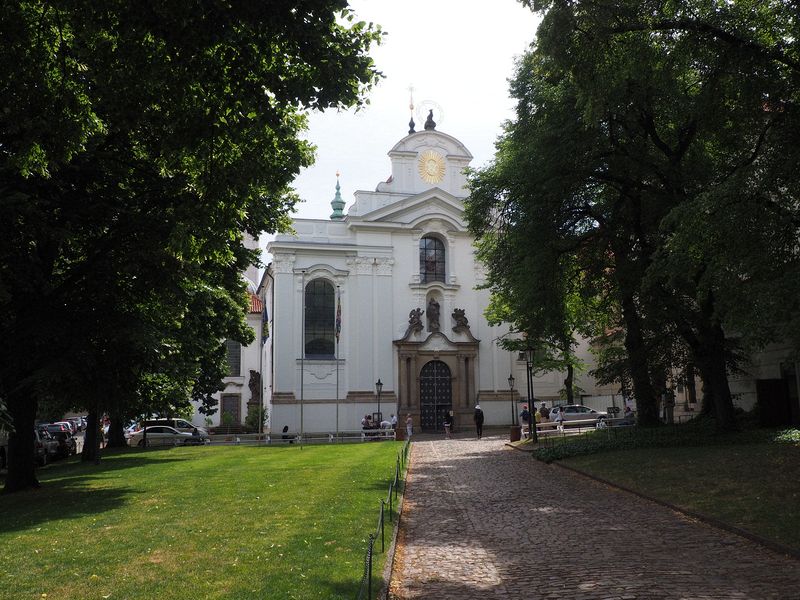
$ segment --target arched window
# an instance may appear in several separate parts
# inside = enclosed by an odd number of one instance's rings
[[[434,237],[423,237],[420,241],[420,277],[422,283],[437,281],[445,282],[445,247],[442,241]]]
[[[305,356],[309,358],[333,358],[335,350],[335,297],[333,285],[323,279],[315,279],[307,284],[305,290],[305,333],[304,337],[305,349]]]

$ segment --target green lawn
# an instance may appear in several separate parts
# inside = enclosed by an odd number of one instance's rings
[[[780,443],[747,443],[738,445],[695,446],[617,450],[563,459],[563,463],[669,503],[701,513],[796,549],[800,551],[800,445]]]
[[[401,443],[387,442],[349,445],[263,448],[243,447],[201,447],[122,452],[104,458],[100,466],[72,463],[52,465],[40,471],[42,489],[0,497],[0,599],[144,599],[355,598],[363,571],[363,560],[367,535],[376,528],[380,499],[385,499]],[[377,553],[376,575],[380,573],[385,555]]]

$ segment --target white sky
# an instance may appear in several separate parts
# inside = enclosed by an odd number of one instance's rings
[[[405,0],[392,2],[387,0],[350,0],[357,19],[379,23],[386,33],[383,43],[371,51],[376,67],[386,76],[369,95],[371,104],[360,111],[315,113],[311,115],[307,138],[317,146],[316,163],[302,172],[294,184],[303,202],[294,216],[300,218],[328,218],[331,212],[330,202],[335,194],[336,171],[340,172],[341,193],[348,210],[356,190],[372,190],[391,173],[388,151],[407,134],[409,117],[409,86],[413,84],[415,105],[427,99],[437,102],[444,112],[442,122],[436,128],[461,140],[475,157],[471,166],[480,168],[491,160],[502,123],[513,116],[514,102],[508,97],[508,81],[513,75],[515,58],[523,53],[534,39],[538,18],[515,0]],[[423,129],[423,124],[415,114],[417,132]]]

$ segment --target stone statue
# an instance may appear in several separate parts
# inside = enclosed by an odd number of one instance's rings
[[[261,398],[261,381],[260,372],[253,370],[249,370],[249,381],[248,386],[251,393],[251,402],[259,402]]]
[[[434,297],[431,297],[428,303],[427,309],[428,321],[428,329],[432,332],[438,332],[440,329],[439,317],[440,313],[440,306]]]
[[[424,311],[420,308],[416,308],[411,310],[409,314],[409,323],[408,332],[415,332],[422,331],[424,327],[422,322],[421,317]]]
[[[453,318],[455,322],[455,326],[453,328],[454,331],[459,331],[470,328],[467,317],[465,315],[465,309],[455,308],[452,314],[452,318]]]
[[[424,129],[427,130],[435,130],[436,124],[436,123],[433,119],[433,112],[432,108],[429,112],[428,116],[425,123],[424,124]]]

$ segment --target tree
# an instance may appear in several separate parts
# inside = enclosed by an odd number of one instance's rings
[[[678,335],[690,356],[682,365],[697,365],[721,429],[735,428],[727,372],[737,351],[730,336],[751,349],[774,338],[798,316],[798,173],[788,165],[797,163],[798,15],[787,1],[724,3],[609,0],[583,1],[554,0],[540,3],[545,13],[534,50],[521,60],[511,93],[518,99],[517,116],[499,143],[496,163],[473,178],[477,235],[499,237],[491,252],[518,244],[517,254],[542,255],[530,240],[578,263],[587,290],[600,291],[610,318],[617,314],[624,336],[627,365],[643,424],[657,423],[657,394],[665,367],[664,358],[681,354],[680,347],[655,342],[669,334]],[[513,236],[526,227],[539,237]]]
[[[253,334],[245,326],[246,295],[240,272],[258,257],[243,246],[243,235],[284,229],[297,198],[289,186],[300,168],[311,163],[313,147],[301,138],[307,110],[359,106],[379,76],[367,52],[381,38],[378,27],[358,21],[341,0],[222,4],[211,2],[129,3],[68,0],[56,3],[14,1],[0,8],[0,33],[4,40],[0,66],[0,243],[0,332],[5,342],[0,359],[0,397],[5,398],[19,436],[9,439],[13,459],[6,482],[7,492],[36,486],[32,441],[22,434],[32,428],[38,397],[57,397],[63,405],[131,415],[150,405],[158,389],[167,389],[174,401],[208,400],[222,380],[225,338],[248,342]]]

